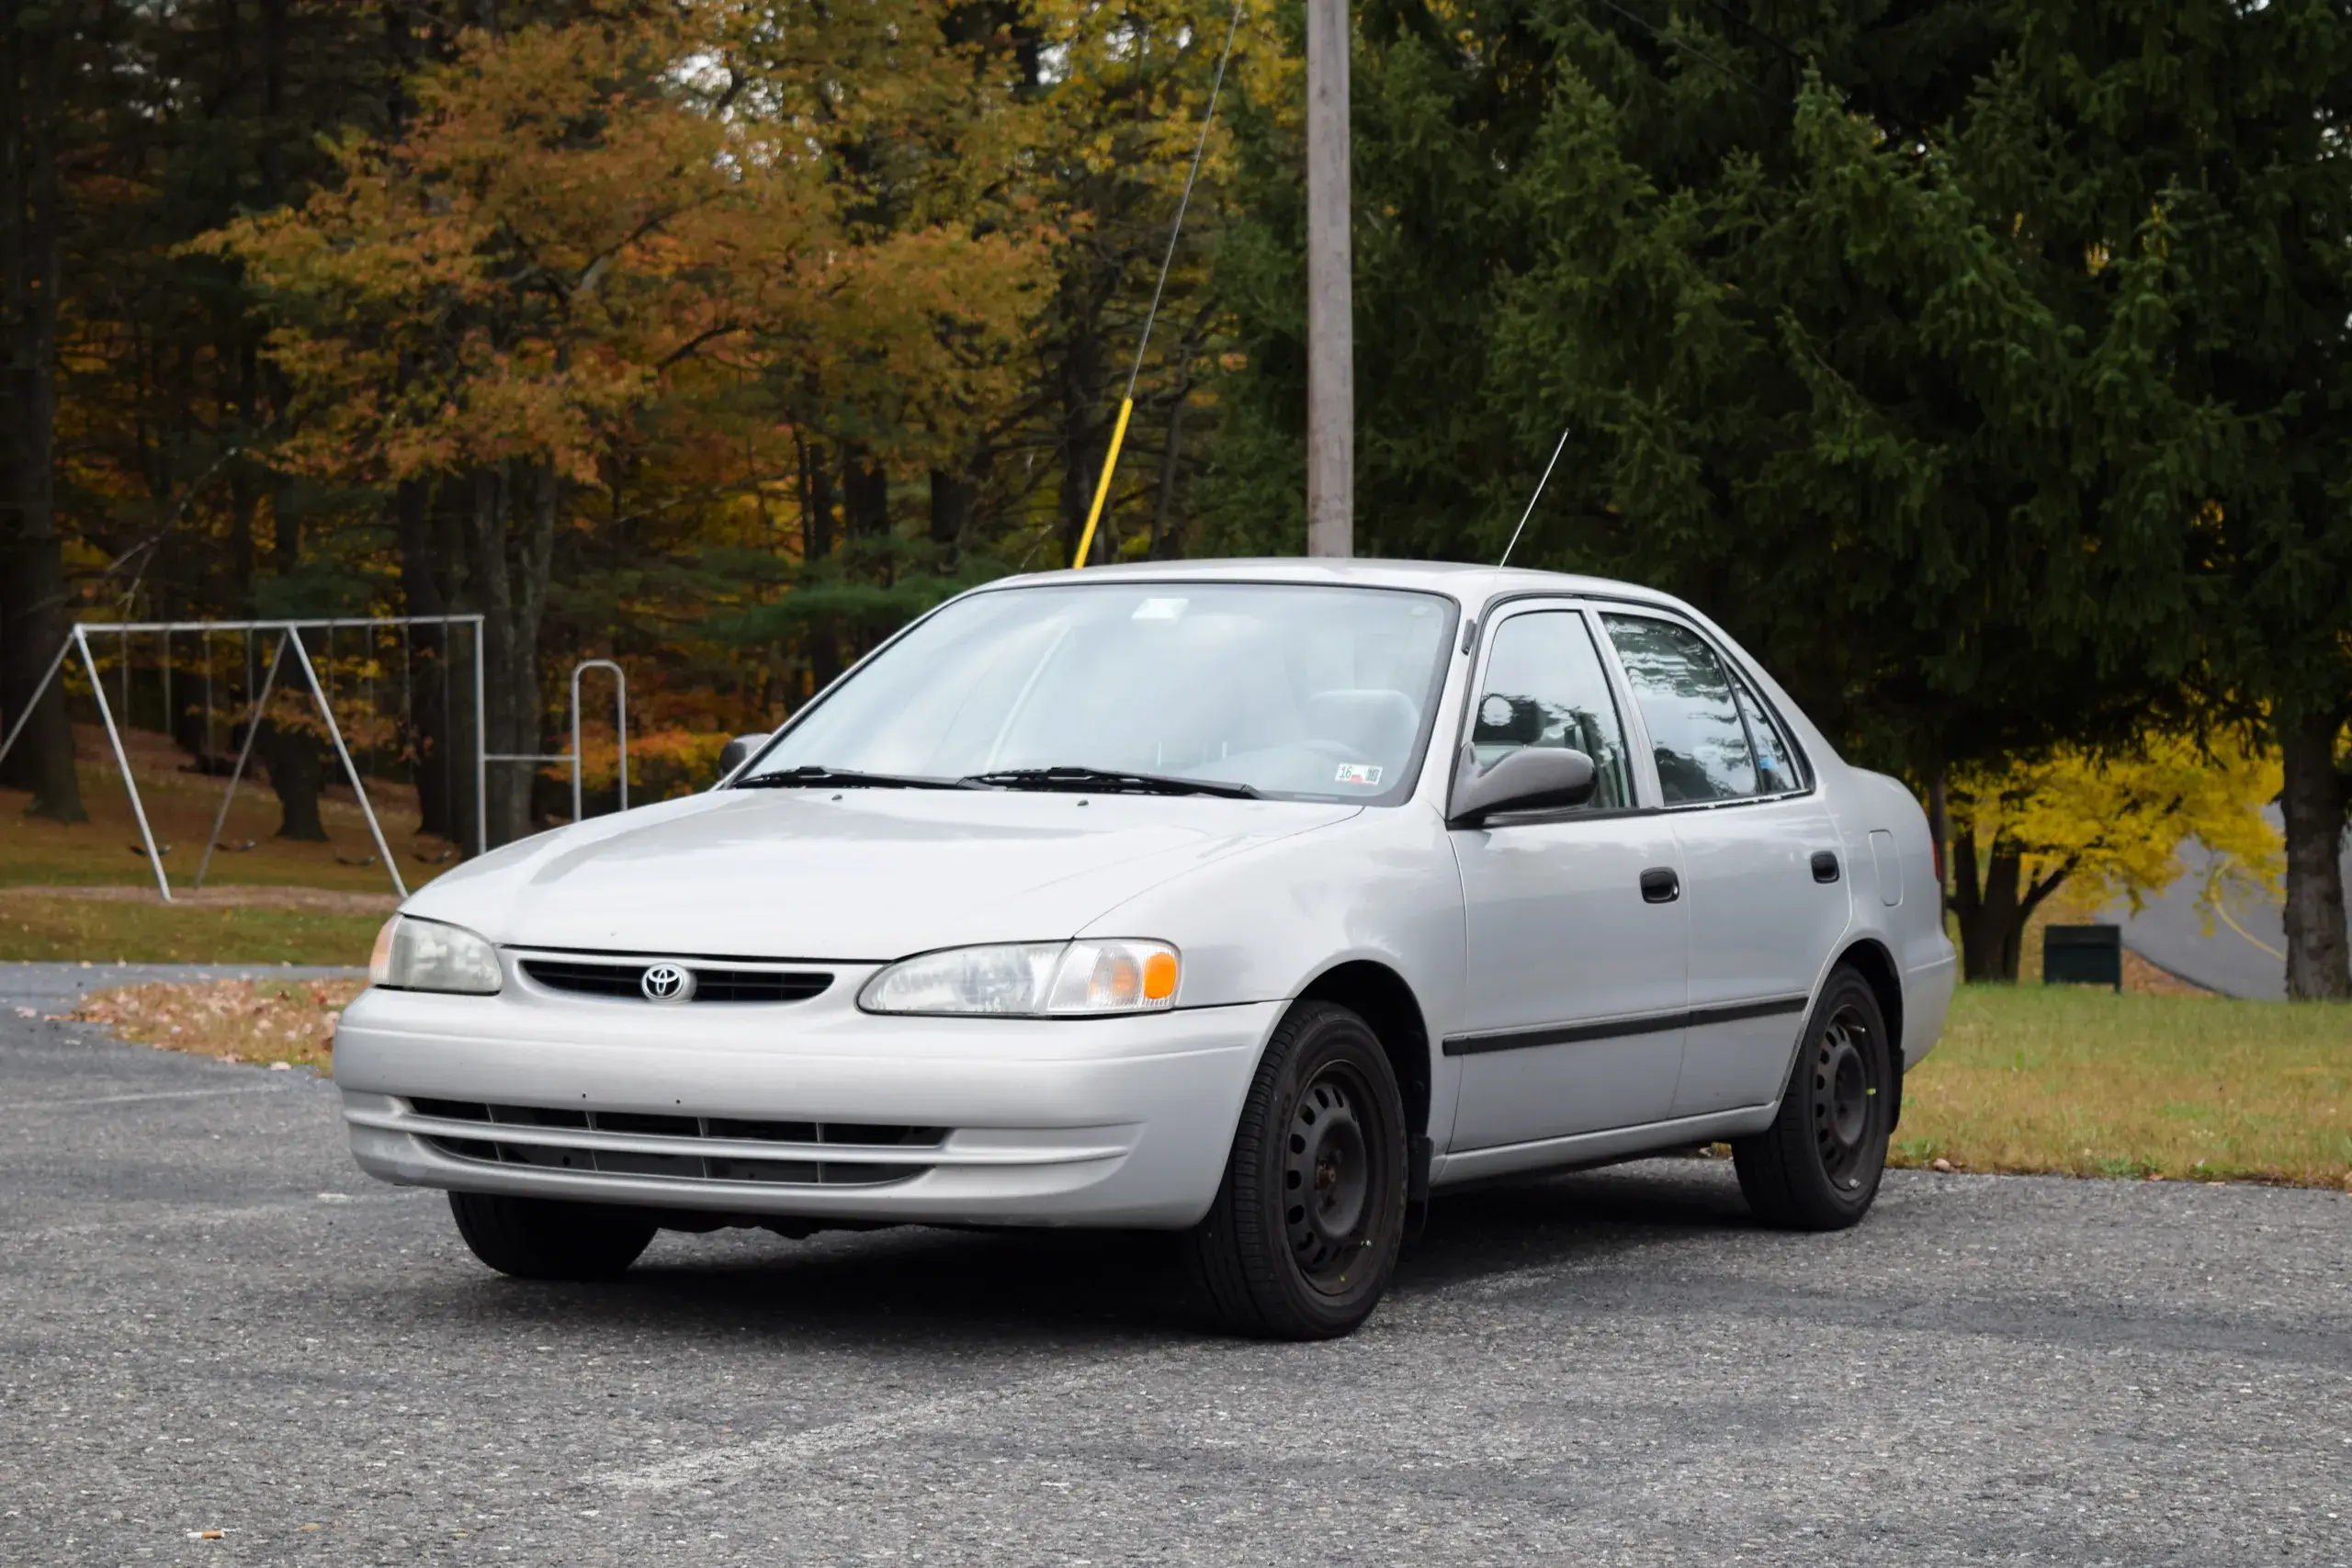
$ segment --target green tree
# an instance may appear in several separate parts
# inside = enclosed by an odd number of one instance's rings
[[[2082,299],[2130,322],[2129,349],[2104,365],[2098,411],[2136,446],[2140,465],[2103,534],[2110,562],[2149,564],[2096,613],[2130,615],[2193,655],[2204,684],[2276,741],[2283,762],[2288,993],[2298,998],[2352,999],[2340,852],[2352,795],[2341,752],[2352,705],[2352,18],[2335,0],[2177,0],[2130,7],[2075,2],[2016,6],[2018,44],[2011,62],[1984,91],[1980,120],[2001,127],[1997,157],[1977,159],[1989,203],[2015,207]]]
[[[1958,3],[1758,19],[1564,3],[1437,12],[1408,6],[1366,14],[1358,79],[1359,523],[1371,549],[1492,558],[1563,426],[1569,451],[1516,559],[1627,575],[1685,593],[1755,647],[1858,759],[1907,773],[1939,800],[1949,770],[2121,740],[2208,704],[2275,727],[2288,761],[2290,909],[2321,946],[2290,976],[2326,968],[2342,943],[2341,902],[2330,897],[2344,794],[2330,752],[2345,714],[2347,586],[2340,444],[2343,238],[2336,23],[2329,6],[2060,7]],[[1248,368],[1218,472],[1226,538],[1292,544],[1300,382],[1292,163],[1278,116],[1259,118],[1250,197],[1265,216],[1229,257]]]

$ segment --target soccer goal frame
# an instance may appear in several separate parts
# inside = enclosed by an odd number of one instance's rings
[[[219,809],[193,886],[200,887],[260,727],[260,719],[289,649],[321,716],[396,895],[404,899],[409,891],[383,834],[370,799],[300,634],[322,629],[331,637],[340,628],[399,628],[405,639],[411,627],[462,626],[471,627],[476,844],[487,846],[487,739],[482,615],[163,622],[77,622],[70,630],[40,681],[0,742],[0,761],[6,757],[50,684],[60,680],[70,655],[80,652],[162,900],[175,899],[90,640],[92,635],[120,637],[127,668],[131,637],[159,634],[165,641],[164,678],[169,679],[168,638],[174,635],[277,634],[278,637]]]

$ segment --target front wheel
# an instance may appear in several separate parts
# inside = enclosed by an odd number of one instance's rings
[[[503,1274],[534,1280],[597,1280],[616,1278],[627,1270],[650,1242],[658,1226],[650,1217],[624,1207],[452,1190],[449,1201],[459,1233],[478,1259]]]
[[[1809,1018],[1776,1120],[1767,1131],[1732,1143],[1738,1180],[1753,1212],[1767,1223],[1785,1228],[1825,1231],[1856,1224],[1871,1205],[1883,1171],[1891,1130],[1893,1049],[1876,994],[1858,972],[1842,966],[1833,972]]]
[[[1401,1243],[1406,1206],[1406,1142],[1401,1100],[1392,1068],[1376,1035],[1358,1014],[1332,1003],[1306,1002],[1293,1008],[1272,1035],[1243,1107],[1224,1179],[1210,1212],[1186,1239],[1194,1278],[1219,1324],[1237,1333],[1287,1339],[1317,1339],[1347,1335],[1367,1319],[1386,1286]]]

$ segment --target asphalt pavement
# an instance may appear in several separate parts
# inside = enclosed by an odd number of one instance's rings
[[[1657,1161],[1442,1201],[1379,1315],[1351,1340],[1304,1348],[1208,1337],[1175,1310],[1162,1250],[1133,1239],[903,1230],[789,1242],[758,1232],[662,1238],[627,1281],[607,1288],[527,1286],[490,1276],[461,1247],[438,1195],[373,1185],[347,1161],[332,1087],[310,1077],[153,1052],[44,1018],[21,982],[0,1022],[0,1563],[1451,1563],[2352,1564],[2352,1196],[2310,1190],[1894,1174],[1869,1222],[1839,1236],[1785,1236],[1752,1226],[1723,1163]]]
[[[2145,958],[2184,978],[2225,995],[2252,999],[2285,999],[2283,898],[2263,893],[2231,892],[2214,910],[2199,908],[2197,901],[2213,856],[2199,841],[2192,839],[2179,846],[2184,874],[2165,889],[2144,897],[2137,911],[2124,899],[2113,900],[2098,918],[2122,926],[2124,943]],[[2352,837],[2342,853],[2346,885],[2352,885]],[[2277,807],[2267,807],[2264,813],[2276,829],[2282,820]]]

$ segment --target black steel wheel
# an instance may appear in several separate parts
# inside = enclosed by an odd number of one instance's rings
[[[1769,1224],[1820,1231],[1857,1224],[1871,1204],[1883,1175],[1891,1129],[1893,1050],[1876,993],[1858,972],[1841,965],[1829,978],[1805,1025],[1776,1120],[1766,1132],[1733,1143],[1737,1173],[1751,1209]]]
[[[495,1270],[516,1278],[542,1280],[597,1280],[616,1278],[629,1268],[652,1239],[658,1225],[650,1212],[619,1206],[572,1202],[503,1195],[451,1191],[449,1201],[460,1235],[479,1259]]]
[[[1295,1101],[1286,1139],[1283,1196],[1286,1234],[1295,1260],[1310,1286],[1328,1294],[1345,1292],[1348,1273],[1371,1242],[1367,1228],[1374,1209],[1374,1190],[1379,1175],[1365,1134],[1365,1116],[1359,1111],[1374,1093],[1351,1063],[1341,1061],[1326,1066]]]
[[[1403,1237],[1407,1154],[1403,1113],[1395,1074],[1376,1035],[1357,1013],[1332,1004],[1308,1001],[1292,1009],[1271,1040],[1243,1109],[1224,1180],[1209,1213],[1186,1239],[1193,1279],[1214,1318],[1235,1333],[1312,1340],[1347,1334],[1370,1315],[1385,1289]]]
[[[1823,1171],[1832,1187],[1844,1192],[1858,1190],[1871,1163],[1870,1138],[1874,1101],[1883,1090],[1883,1052],[1872,1051],[1872,1028],[1850,1001],[1839,1009],[1811,1043],[1810,1101],[1815,1139]]]

